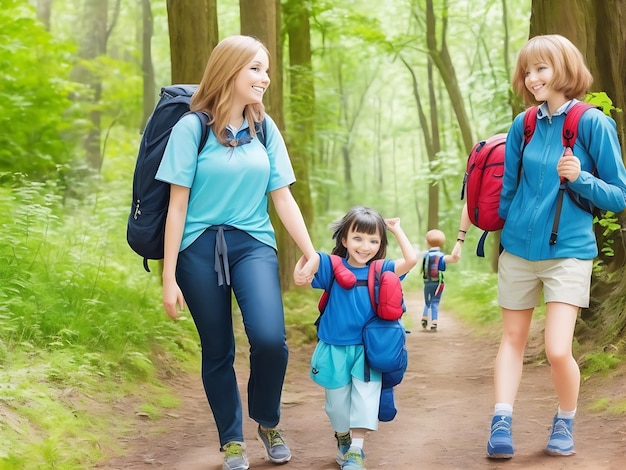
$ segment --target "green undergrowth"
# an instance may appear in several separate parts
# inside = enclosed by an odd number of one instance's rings
[[[162,379],[192,368],[197,361],[199,347],[193,323],[189,319],[173,322],[162,311],[160,286],[157,274],[144,272],[140,259],[125,246],[125,211],[110,208],[123,206],[114,199],[124,193],[111,188],[103,193],[93,192],[79,201],[66,198],[63,190],[52,183],[30,182],[15,174],[15,184],[0,188],[0,210],[3,215],[0,227],[0,336],[0,469],[89,469],[106,454],[117,453],[118,439],[131,432],[134,412],[157,418],[161,410],[178,405]],[[116,405],[131,402],[134,411],[115,413]]]

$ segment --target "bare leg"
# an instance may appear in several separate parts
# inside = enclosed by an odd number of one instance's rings
[[[576,409],[580,386],[580,371],[577,363],[573,357],[572,350],[572,344],[575,325],[578,312],[578,307],[568,304],[556,302],[547,303],[545,330],[545,351],[551,367],[551,375],[560,408],[564,411],[572,411]]]
[[[494,373],[495,403],[507,403],[513,406],[517,393],[522,375],[524,353],[528,337],[532,317],[533,309],[521,310],[511,310],[502,308],[503,324],[503,333],[498,353],[495,362]]]

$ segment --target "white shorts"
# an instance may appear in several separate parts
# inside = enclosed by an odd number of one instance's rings
[[[501,307],[511,310],[524,310],[540,306],[542,291],[545,302],[560,302],[584,308],[589,307],[590,288],[593,260],[583,260],[575,258],[564,258],[536,261],[529,261],[504,251],[499,256],[498,269],[498,302]]]
[[[374,381],[364,382],[352,376],[352,383],[340,388],[326,389],[326,395],[325,410],[330,420],[334,431],[341,433],[346,432],[354,428],[362,428],[372,430],[378,430],[378,414],[382,382],[378,381]]]

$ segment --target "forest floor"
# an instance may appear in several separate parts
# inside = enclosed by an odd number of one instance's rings
[[[446,312],[440,313],[439,332],[425,333],[418,324],[423,304],[421,293],[407,296],[409,324],[414,326],[407,338],[410,364],[403,382],[395,390],[398,413],[393,421],[380,424],[378,431],[369,433],[365,443],[366,464],[368,468],[431,470],[476,469],[539,469],[626,470],[626,417],[588,411],[589,405],[600,398],[614,400],[625,395],[626,377],[622,374],[608,378],[591,378],[582,385],[574,432],[577,454],[569,457],[553,457],[543,454],[556,404],[547,364],[526,363],[514,415],[513,428],[515,455],[512,460],[497,461],[486,459],[486,447],[493,408],[492,383],[493,364],[499,341],[499,331],[472,331]],[[159,420],[136,419],[135,433],[125,441],[124,456],[111,458],[94,468],[105,470],[139,470],[156,469],[179,470],[221,470],[223,456],[220,452],[216,430],[203,390],[199,375],[177,377],[170,385],[182,401],[181,406]],[[311,381],[308,374],[309,362],[314,344],[290,349],[290,360],[284,390],[280,429],[294,456],[289,463],[279,466],[269,463],[261,444],[256,438],[256,424],[245,418],[244,429],[251,469],[284,469],[336,470],[335,456],[336,446],[331,427],[323,409],[324,391]],[[237,367],[242,398],[246,404],[247,365],[243,354],[238,354]],[[534,340],[528,345],[528,354],[541,345],[541,325],[534,325]],[[134,408],[128,407],[126,413],[135,414]]]

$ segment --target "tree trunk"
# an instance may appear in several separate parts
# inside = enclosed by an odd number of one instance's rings
[[[441,26],[437,28],[432,0],[427,0],[426,5],[426,11],[427,45],[429,55],[437,69],[445,85],[450,98],[451,104],[455,113],[467,155],[471,150],[474,143],[469,122],[466,111],[462,93],[459,87],[453,63],[448,51],[446,34],[448,17],[444,15],[441,19]],[[441,48],[438,48],[437,39],[437,30],[441,31]],[[448,7],[442,9],[447,16]]]
[[[101,117],[102,113],[99,108],[102,91],[102,82],[98,75],[93,73],[88,67],[78,66],[73,72],[75,79],[81,83],[87,84],[92,92],[91,100],[92,106],[88,113],[91,125],[84,142],[87,166],[91,171],[99,172],[102,163],[101,142]],[[84,26],[79,54],[81,58],[87,61],[91,61],[105,54],[107,42],[108,0],[86,0],[83,19]]]
[[[285,12],[284,16],[289,42],[290,104],[290,121],[292,125],[287,137],[291,160],[296,174],[297,182],[293,187],[294,196],[298,202],[309,227],[313,225],[313,208],[309,180],[309,164],[315,159],[311,158],[315,150],[315,98],[311,51],[309,16],[308,3],[303,0],[288,0],[284,6]]]
[[[155,80],[151,49],[151,42],[153,34],[153,19],[150,0],[142,0],[142,64],[143,86],[143,117],[139,130],[143,130],[147,121],[155,106]]]
[[[265,95],[264,102],[267,112],[276,123],[284,136],[285,123],[283,111],[282,45],[280,39],[280,0],[240,0],[241,33],[259,38],[265,45],[270,53],[270,74],[271,84]],[[297,247],[280,221],[272,206],[271,211],[272,222],[276,232],[279,260],[279,267],[282,290],[288,290],[294,286],[292,274],[295,264],[299,256]]]
[[[167,0],[167,5],[171,62],[171,84],[180,84],[199,83],[205,69],[210,53],[218,41],[217,16],[215,0],[187,0],[183,1]]]
[[[440,173],[437,167],[437,161],[438,155],[441,150],[441,145],[438,110],[433,75],[433,65],[431,59],[429,58],[427,67],[428,83],[431,134],[432,150],[428,155],[431,173],[436,175]],[[438,212],[439,210],[439,191],[440,185],[438,179],[433,178],[429,184],[428,218],[427,225],[427,230],[439,228]]]
[[[50,29],[51,15],[51,10],[52,0],[37,0],[36,8],[36,12],[38,20],[42,23],[47,31],[51,30]]]

